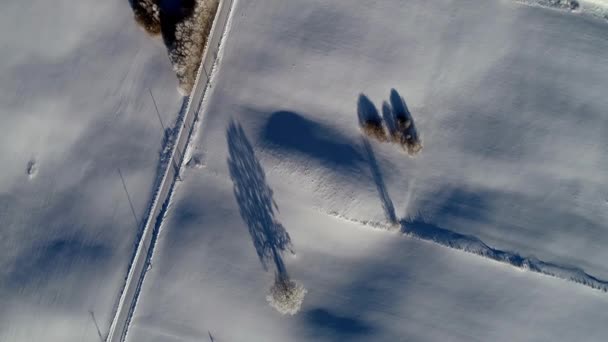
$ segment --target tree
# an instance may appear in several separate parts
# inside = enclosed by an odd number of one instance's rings
[[[134,0],[131,4],[133,9],[135,22],[149,34],[152,36],[158,36],[161,32],[161,27],[159,6],[157,4],[154,0]]]
[[[285,277],[277,276],[275,282],[271,288],[269,293],[266,298],[270,305],[283,314],[288,314],[293,315],[299,311],[302,302],[307,292],[307,290],[300,284]]]

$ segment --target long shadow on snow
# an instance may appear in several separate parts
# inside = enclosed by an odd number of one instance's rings
[[[376,255],[352,263],[351,269],[355,272],[348,279],[343,286],[331,289],[324,289],[330,293],[338,294],[330,305],[316,306],[305,312],[298,318],[302,326],[302,333],[308,340],[336,342],[358,340],[373,341],[378,340],[397,341],[402,340],[402,336],[397,336],[397,332],[384,325],[376,319],[368,319],[379,315],[399,316],[400,304],[407,296],[407,288],[411,281],[408,270],[404,271],[400,263],[386,263],[383,255]],[[397,255],[406,254],[397,251]]]
[[[370,167],[370,170],[376,186],[382,205],[387,221],[392,224],[397,224],[397,219],[394,206],[382,177],[382,174],[374,154],[373,149],[367,138],[362,138],[364,147],[365,149]]]
[[[539,273],[579,283],[606,292],[608,291],[608,281],[602,280],[595,277],[576,267],[566,266],[539,260],[533,257],[524,257],[515,252],[501,250],[490,247],[476,237],[459,233],[445,229],[430,223],[414,219],[405,219],[401,221],[402,232],[411,236],[424,240],[434,242],[441,245],[486,257],[490,259],[505,263]]]
[[[513,236],[523,236],[533,245],[560,238],[562,234],[559,229],[538,229],[542,227],[575,227],[576,231],[587,236],[595,236],[594,242],[600,244],[606,240],[600,233],[603,229],[603,223],[575,212],[567,199],[572,188],[576,189],[577,182],[567,181],[562,181],[560,185],[547,194],[541,196],[524,194],[519,192],[514,192],[483,189],[451,185],[450,183],[442,183],[438,190],[418,192],[416,201],[417,212],[416,217],[430,218],[433,224],[441,226],[449,226],[455,230],[479,236],[485,238],[479,230],[468,225],[467,221],[473,222],[477,225],[489,225],[500,229],[495,231],[494,237],[495,241],[507,243],[516,241]],[[533,249],[524,252],[531,253]]]
[[[475,236],[458,233],[421,220],[413,219],[404,219],[400,221],[402,233],[421,239],[437,243],[444,246],[465,251],[535,272],[567,280],[597,289],[608,292],[608,281],[600,279],[589,274],[580,268],[571,266],[557,264],[540,260],[534,257],[524,257],[515,252],[496,249],[489,246]],[[488,209],[488,202],[492,194],[481,194],[469,192],[462,190],[454,190],[448,195],[444,204],[440,206],[440,215],[444,216],[461,217],[477,220],[482,219],[482,212]],[[385,186],[369,142],[365,138],[364,143],[369,159],[372,172],[387,218],[391,222],[397,222],[392,201]],[[396,221],[391,221],[392,217]]]
[[[438,191],[419,195],[417,201],[419,210],[414,217],[401,220],[402,231],[423,240],[431,241],[450,248],[459,249],[518,267],[526,268],[532,271],[568,280],[604,291],[608,291],[608,281],[600,279],[587,273],[579,267],[542,261],[532,256],[523,256],[516,252],[497,249],[489,246],[475,235],[480,233],[465,233],[469,222],[500,227],[499,234],[494,236],[495,242],[509,244],[509,235],[527,237],[531,246],[560,237],[557,230],[541,230],[529,228],[536,226],[548,227],[567,224],[585,234],[593,234],[596,229],[601,229],[596,222],[573,212],[567,203],[553,202],[547,197],[543,198],[516,193],[475,189],[471,190],[463,187],[453,187],[446,184]],[[555,189],[552,194],[558,194],[565,190]],[[455,230],[442,228],[448,225]],[[524,253],[530,255],[529,249]],[[431,219],[421,220],[422,217]]]
[[[263,129],[263,139],[275,148],[285,149],[294,152],[301,153],[320,160],[325,165],[351,169],[358,169],[360,163],[364,162],[365,160],[361,153],[351,146],[356,145],[348,138],[338,131],[307,119],[296,113],[289,111],[279,111],[273,113]]]
[[[291,239],[284,227],[274,218],[275,212],[278,208],[273,198],[273,192],[267,183],[264,171],[240,124],[231,121],[227,133],[227,138],[229,154],[228,164],[232,181],[234,185],[234,194],[240,210],[240,214],[247,225],[258,256],[266,271],[270,262],[274,262],[278,278],[283,279],[288,278],[281,254],[286,250],[293,252],[291,248]]]

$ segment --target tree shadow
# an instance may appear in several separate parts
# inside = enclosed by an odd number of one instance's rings
[[[378,164],[374,154],[373,149],[367,138],[363,137],[363,142],[364,148],[366,152],[370,168],[371,173],[373,178],[379,195],[382,203],[382,205],[387,221],[392,224],[397,224],[397,219],[394,206],[392,201],[389,196],[388,191],[385,184]]]
[[[391,122],[394,122],[394,130],[392,135],[393,139],[400,143],[404,149],[406,149],[410,155],[416,155],[422,148],[422,143],[412,115],[403,97],[393,88],[390,93],[390,101],[392,108],[392,113],[393,113]],[[385,109],[383,104],[383,114]],[[385,107],[389,107],[387,103]]]
[[[608,281],[596,277],[586,272],[581,268],[575,266],[565,265],[561,265],[556,263],[543,261],[531,256],[527,257],[523,256],[516,252],[497,249],[490,246],[480,239],[472,235],[463,234],[443,228],[439,226],[420,219],[412,218],[400,220],[401,230],[404,234],[415,237],[422,240],[429,241],[451,248],[461,250],[516,267],[558,278],[567,280],[606,292],[608,292]]]
[[[381,118],[375,106],[366,95],[360,94],[357,107],[359,122],[364,132],[367,136],[362,137],[363,144],[370,170],[382,203],[383,211],[388,222],[393,225],[397,224],[397,219],[393,203],[389,195],[385,184],[383,180],[382,174],[372,147],[367,137],[370,133],[364,128],[371,122],[382,126],[383,118]],[[394,121],[388,103],[384,102],[382,109],[384,118],[390,134],[394,131]]]
[[[357,103],[357,111],[360,125],[364,125],[364,123],[369,122],[373,122],[382,123],[382,119],[379,114],[375,106],[371,100],[364,94],[360,94]]]
[[[112,250],[106,245],[90,241],[81,236],[74,236],[70,238],[61,238],[51,241],[46,241],[42,244],[34,247],[31,252],[16,259],[14,268],[10,270],[6,285],[10,286],[17,289],[25,287],[29,284],[36,283],[50,283],[56,276],[60,278],[69,274],[80,267],[85,267],[88,265],[104,266],[109,258]]]
[[[281,223],[275,219],[275,211],[279,209],[273,198],[273,191],[266,182],[265,173],[250,144],[241,125],[232,120],[229,126],[226,136],[228,145],[229,155],[228,163],[230,174],[234,187],[234,194],[239,207],[241,217],[246,223],[258,256],[265,270],[271,262],[275,265],[277,279],[288,280],[288,275],[281,254],[286,250],[293,253],[290,236]]]
[[[331,128],[305,118],[299,114],[289,111],[279,111],[272,113],[264,128],[263,133],[264,140],[281,149],[287,149],[320,159],[325,164],[352,169],[356,167],[358,163],[363,162],[364,158],[358,150],[352,147],[353,143],[345,136],[340,132]]]
[[[363,321],[355,318],[340,316],[322,308],[316,308],[305,313],[304,316],[305,322],[316,329],[335,336],[336,340],[343,341],[346,339],[358,336],[363,336],[373,334],[374,328]]]

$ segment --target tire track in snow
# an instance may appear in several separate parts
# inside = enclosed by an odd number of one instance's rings
[[[475,236],[458,233],[426,222],[422,220],[410,219],[402,219],[397,226],[382,222],[357,220],[339,214],[335,212],[325,213],[338,219],[376,229],[381,229],[389,231],[397,231],[409,237],[477,255],[524,270],[529,271],[580,284],[604,292],[608,292],[608,281],[600,279],[575,266],[567,266],[545,261],[529,256],[523,256],[516,252],[497,249],[488,245]]]
[[[136,250],[131,262],[128,267],[128,272],[110,328],[106,342],[123,342],[126,337],[132,316],[135,310],[140,291],[154,250],[157,236],[176,184],[183,161],[184,154],[191,136],[194,123],[211,80],[218,57],[218,53],[227,28],[234,0],[220,0],[220,1],[201,61],[196,79],[195,85],[189,97],[186,112],[182,119],[178,118],[176,125],[177,132],[175,142],[171,147],[170,157],[167,162],[161,161],[161,168],[164,168],[162,179],[154,193],[151,203],[151,207],[145,220],[145,225],[137,244]]]

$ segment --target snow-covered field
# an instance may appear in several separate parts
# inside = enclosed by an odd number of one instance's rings
[[[192,160],[179,183],[164,223],[127,338],[131,341],[341,341],[454,340],[603,341],[608,333],[607,293],[576,282],[586,278],[605,288],[608,275],[606,244],[608,240],[608,155],[607,150],[608,22],[594,17],[506,1],[307,1],[237,1],[219,67],[201,114],[202,122],[190,152]],[[399,106],[403,98],[425,147],[414,159],[393,144],[363,141],[358,125],[358,112],[376,112],[381,116]],[[284,277],[302,285],[307,291],[297,315],[281,315],[266,300],[275,279]],[[539,267],[555,276],[538,274]]]
[[[177,82],[162,42],[151,40],[133,23],[131,10],[126,0],[82,1],[10,0],[3,2],[0,17],[1,38],[0,81],[0,342],[38,341],[67,342],[99,341],[96,322],[103,335],[107,332],[133,252],[138,230],[117,169],[122,172],[138,221],[142,220],[149,203],[156,178],[163,133],[148,90],[153,92],[165,127],[172,125],[184,99],[175,91]]]
[[[127,337],[128,342],[185,341],[573,341],[604,341],[608,333],[608,293],[591,287],[605,288],[608,277],[608,106],[608,22],[585,8],[607,9],[601,0],[584,0],[575,11],[542,8],[552,1],[528,1],[532,6],[509,0],[411,0],[330,1],[260,0],[236,1],[218,65],[200,115],[201,121],[161,229]],[[165,125],[171,125],[183,102],[175,90],[176,81],[162,43],[150,40],[132,22],[128,1],[10,1],[3,6],[0,113],[0,341],[98,341],[106,336],[133,251],[137,228],[117,168],[124,176],[138,222],[143,219],[156,179],[162,135],[147,88],[153,91]],[[398,145],[363,139],[357,122],[360,113],[387,117],[404,102],[425,147],[412,159]],[[277,280],[301,285],[298,297],[282,309],[300,309],[295,315],[279,313],[267,297]]]

